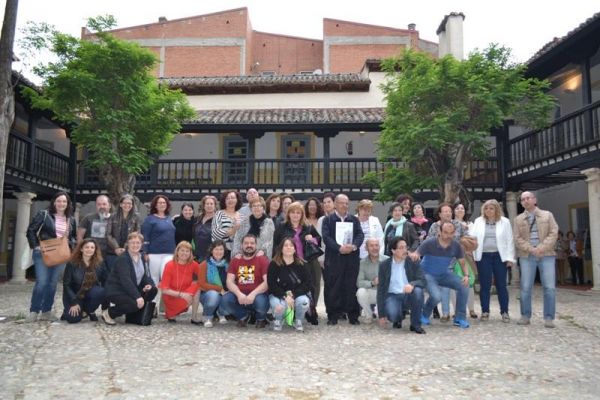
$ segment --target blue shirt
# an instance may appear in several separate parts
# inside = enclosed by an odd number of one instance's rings
[[[452,241],[447,248],[442,247],[436,237],[432,237],[425,240],[416,251],[422,256],[421,265],[425,273],[428,274],[437,276],[444,275],[448,270],[455,260],[464,258],[464,253],[459,243],[455,240]]]
[[[406,275],[405,264],[405,260],[403,260],[398,264],[392,257],[390,282],[389,284],[388,293],[398,294],[400,293],[404,293],[404,286],[409,283]]]
[[[147,254],[173,254],[176,247],[175,238],[175,228],[170,217],[168,216],[161,218],[151,214],[146,217],[141,227],[141,231],[145,241],[144,249]]]

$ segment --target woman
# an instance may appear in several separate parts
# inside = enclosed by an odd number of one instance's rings
[[[366,247],[366,242],[368,238],[375,238],[379,241],[380,247],[380,254],[384,255],[384,249],[385,247],[383,229],[378,217],[372,216],[373,205],[372,200],[364,199],[358,203],[356,212],[364,235],[364,240],[360,248],[360,258],[362,259],[368,256],[368,253]]]
[[[181,206],[181,214],[173,218],[173,224],[175,227],[175,239],[176,245],[183,241],[187,241],[188,243],[192,243],[194,236],[194,208],[192,203],[186,202]]]
[[[414,200],[412,196],[408,194],[404,193],[397,196],[395,202],[400,204],[402,207],[401,214],[408,220],[410,220],[412,216],[411,213],[412,208],[412,204]]]
[[[107,255],[105,263],[107,270],[107,275],[111,270],[117,257],[124,253],[128,235],[133,232],[140,231],[140,221],[135,208],[134,198],[129,194],[125,194],[120,198],[118,210],[110,218],[107,225]]]
[[[190,243],[186,241],[182,241],[177,246],[173,255],[173,259],[166,264],[160,284],[161,296],[165,306],[165,316],[168,321],[173,323],[176,322],[176,316],[187,311],[193,302],[198,302],[199,290],[198,283],[194,281],[194,274],[198,275],[199,267],[198,263],[194,261],[192,247]]]
[[[287,213],[287,210],[290,204],[294,202],[295,200],[293,196],[289,194],[283,194],[280,196],[281,202],[281,213],[275,223],[275,227],[284,222],[285,217]]]
[[[310,290],[311,280],[309,271],[302,259],[298,257],[293,239],[289,237],[284,237],[277,249],[275,255],[268,268],[267,277],[270,305],[273,310],[274,322],[274,331],[281,331],[285,313],[294,310],[294,328],[298,331],[303,331],[303,318],[309,307],[310,301],[308,294]]]
[[[431,220],[425,216],[425,211],[424,206],[420,203],[414,203],[412,207],[412,216],[410,220],[415,227],[417,234],[419,238],[419,244],[423,242],[427,236],[427,234],[431,224]]]
[[[222,297],[226,290],[225,287],[228,264],[224,257],[225,253],[225,246],[223,241],[217,240],[211,244],[208,252],[209,256],[199,265],[198,282],[200,290],[199,300],[202,304],[203,308],[203,315],[201,323],[197,318],[198,302],[193,303],[192,312],[192,323],[201,324],[210,329],[213,325],[212,320],[220,305]],[[223,324],[227,322],[225,316],[219,315],[219,323]]]
[[[497,200],[488,200],[482,205],[481,214],[475,221],[470,234],[477,238],[478,245],[474,253],[474,258],[477,263],[480,285],[480,301],[482,310],[481,321],[487,321],[489,317],[490,292],[493,278],[496,286],[502,321],[508,323],[510,319],[508,310],[509,298],[507,287],[507,267],[515,262],[515,255],[513,235],[513,231],[509,220],[503,216],[502,210]]]
[[[310,241],[319,247],[321,238],[315,227],[309,224],[306,220],[303,206],[298,202],[294,202],[288,207],[284,222],[279,225],[275,231],[273,243],[275,248],[281,245],[283,241],[286,237],[291,238],[293,243],[296,247],[296,254],[300,259],[305,260],[306,241]],[[305,263],[310,274],[311,280],[310,287],[314,304],[317,304],[320,295],[322,272],[321,266],[317,258]],[[308,321],[314,325],[318,325],[318,317],[314,306]]]
[[[473,223],[469,221],[466,217],[466,209],[462,203],[458,203],[453,207],[454,220],[458,222],[462,226],[464,234],[463,236],[469,234],[471,228],[472,230]],[[474,300],[475,296],[474,289],[472,286],[469,289],[469,294],[467,303],[467,307],[471,318],[476,319],[478,316],[474,309]],[[468,251],[463,245],[463,249],[465,252],[465,259],[473,261],[472,250]],[[445,301],[445,297],[443,295],[443,302]],[[456,303],[454,298],[453,304],[457,304]],[[472,268],[475,270],[472,272],[476,273],[475,268]],[[472,267],[476,267],[473,264]],[[461,243],[462,246],[462,240]]]
[[[198,262],[202,262],[208,255],[208,249],[212,242],[212,222],[216,212],[218,202],[215,196],[207,195],[201,199],[199,209],[199,214],[194,227],[195,256]]]
[[[99,305],[103,303],[105,298],[105,291],[101,284],[104,280],[106,271],[102,259],[101,252],[94,239],[88,237],[78,244],[74,251],[70,261],[66,266],[63,279],[63,301],[64,307],[63,318],[70,323],[77,323],[89,315],[90,321],[98,321],[95,312]]]
[[[323,209],[321,204],[319,200],[315,197],[310,197],[306,202],[304,206],[305,213],[308,224],[309,223],[317,229],[319,218],[324,215]]]
[[[567,252],[569,248],[569,243],[565,240],[563,232],[559,230],[558,233],[558,238],[555,245],[556,261],[556,269],[557,283],[564,284],[566,280],[566,272]],[[510,282],[510,276],[509,279]]]
[[[102,312],[102,318],[107,325],[116,325],[115,318],[125,314],[125,322],[141,325],[150,325],[154,304],[151,303],[158,291],[149,273],[147,265],[141,251],[144,241],[144,236],[136,231],[128,235],[126,251],[117,258],[113,269],[107,279],[105,287],[106,297],[112,305]]]
[[[163,195],[158,195],[153,198],[150,207],[150,213],[145,219],[142,225],[141,232],[146,241],[144,244],[144,254],[145,260],[148,264],[151,277],[154,283],[158,285],[163,270],[167,262],[171,260],[176,246],[175,241],[175,228],[169,216],[171,208],[171,204],[168,198]]]
[[[232,256],[240,258],[242,255],[242,243],[243,237],[247,234],[253,234],[257,239],[257,256],[265,256],[270,259],[272,255],[274,230],[275,230],[273,222],[265,213],[265,201],[260,197],[250,200],[249,206],[251,210],[249,217],[243,220],[235,235],[232,250]]]
[[[584,285],[583,270],[583,252],[584,248],[583,241],[576,239],[576,234],[572,231],[568,231],[566,241],[566,251],[567,257],[571,272],[571,276],[573,285]]]
[[[389,245],[394,237],[403,237],[407,245],[409,251],[415,251],[419,244],[418,236],[414,226],[403,214],[403,204],[395,202],[391,206],[389,210],[391,217],[386,224],[384,229],[385,245],[385,255],[391,256],[391,250],[389,249]]]
[[[71,249],[76,242],[76,222],[73,216],[73,210],[71,200],[66,192],[58,192],[52,197],[48,209],[38,211],[29,225],[27,231],[27,239],[30,247],[33,251],[32,257],[35,270],[36,281],[32,293],[29,315],[22,322],[49,321],[56,321],[57,319],[52,313],[52,309],[58,281],[65,268],[65,264],[49,267],[44,264],[40,248],[40,241],[67,236]]]
[[[230,260],[234,237],[236,233],[240,228],[241,222],[241,217],[238,211],[242,205],[242,199],[240,193],[234,190],[228,190],[223,193],[220,200],[220,210],[216,212],[215,216],[212,223],[212,241],[223,240],[226,247],[225,256],[226,260]]]
[[[273,222],[275,224],[280,216],[281,214],[282,208],[280,194],[274,193],[267,197],[266,202],[266,212],[268,216]]]

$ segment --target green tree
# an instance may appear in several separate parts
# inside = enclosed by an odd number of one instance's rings
[[[195,112],[189,105],[184,94],[159,84],[152,72],[157,60],[153,53],[137,44],[116,38],[106,31],[116,24],[112,15],[88,19],[88,27],[96,31],[95,40],[81,40],[69,35],[58,32],[48,25],[32,24],[28,30],[27,45],[39,49],[49,49],[56,56],[56,60],[37,66],[35,70],[44,80],[41,94],[29,89],[27,93],[35,107],[53,111],[61,121],[72,124],[71,140],[80,148],[87,150],[86,167],[98,170],[101,181],[105,184],[108,194],[115,203],[123,193],[134,194],[135,176],[148,170],[158,157],[169,152],[169,145],[180,128],[180,123],[194,116]]]
[[[404,161],[404,168],[389,168],[380,175],[372,174],[365,179],[380,186],[379,200],[388,200],[400,193],[426,188],[439,190],[440,200],[454,202],[461,198],[464,202],[466,193],[463,186],[464,172],[470,159],[485,159],[489,149],[489,138],[491,130],[502,126],[504,120],[513,119],[525,126],[539,127],[547,123],[555,100],[544,93],[548,86],[547,82],[523,77],[525,66],[510,63],[510,50],[492,44],[487,50],[473,52],[468,59],[460,61],[449,55],[439,59],[433,59],[429,55],[411,50],[404,51],[399,57],[385,60],[382,66],[388,77],[383,87],[387,102],[386,117],[378,144],[378,157],[382,160],[394,158]]]

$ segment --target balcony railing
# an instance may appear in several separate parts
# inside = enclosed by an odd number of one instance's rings
[[[7,151],[6,166],[8,170],[12,170],[29,179],[50,183],[67,188],[69,181],[69,157],[54,151],[35,144],[30,138],[14,133],[10,133]]]
[[[600,102],[596,102],[576,112],[560,118],[547,128],[533,131],[512,139],[509,143],[510,163],[509,170],[554,157],[586,146],[600,140]]]
[[[136,188],[145,190],[152,189],[198,189],[217,190],[229,188],[244,188],[253,187],[264,190],[274,190],[311,189],[315,190],[342,189],[371,190],[371,186],[362,182],[362,177],[369,172],[381,172],[386,168],[402,166],[401,161],[393,160],[386,163],[378,161],[374,158],[328,159],[319,158],[286,160],[281,159],[253,160],[247,159],[225,160],[160,160],[145,174],[138,176]],[[465,176],[468,180],[468,185],[491,184],[496,183],[497,171],[497,163],[495,157],[489,160],[470,162]],[[80,163],[79,182],[78,187],[82,189],[98,189],[103,187],[96,172],[86,169]]]

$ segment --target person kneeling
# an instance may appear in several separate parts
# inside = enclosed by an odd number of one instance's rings
[[[162,299],[165,305],[165,316],[169,322],[176,322],[176,316],[187,311],[192,302],[198,303],[199,287],[198,283],[194,281],[194,274],[199,275],[199,264],[193,260],[192,245],[186,241],[181,241],[176,247],[173,259],[167,263],[161,279],[160,286],[162,293]]]
[[[152,301],[155,297],[158,291],[151,277],[147,266],[140,252],[144,238],[140,233],[134,232],[128,235],[127,251],[118,257],[105,285],[107,300],[114,304],[102,312],[102,316],[105,323],[109,325],[117,324],[114,319],[122,315],[126,314],[126,322],[141,325],[150,325],[155,305]]]
[[[274,330],[279,331],[282,329],[284,317],[288,313],[294,313],[294,318],[290,318],[294,323],[294,328],[298,331],[303,331],[303,319],[310,304],[310,300],[307,295],[311,289],[311,276],[307,266],[297,255],[294,243],[292,238],[286,237],[277,248],[275,255],[269,266],[267,277],[270,295],[269,300],[274,313]]]
[[[409,308],[411,316],[410,330],[418,334],[426,333],[422,327],[420,319],[423,306],[423,289],[426,283],[423,271],[418,263],[407,258],[407,243],[402,237],[394,237],[390,243],[392,257],[381,262],[379,266],[378,278],[379,282],[377,294],[377,304],[379,316],[379,324],[382,328],[387,326],[387,320],[392,322],[394,328],[401,328],[404,310]]]
[[[88,238],[82,241],[75,249],[71,260],[66,266],[63,279],[63,299],[64,309],[63,318],[70,323],[77,323],[89,315],[90,321],[98,321],[95,311],[105,298],[105,292],[101,284],[104,278],[105,265],[103,263],[100,250],[94,239]]]

